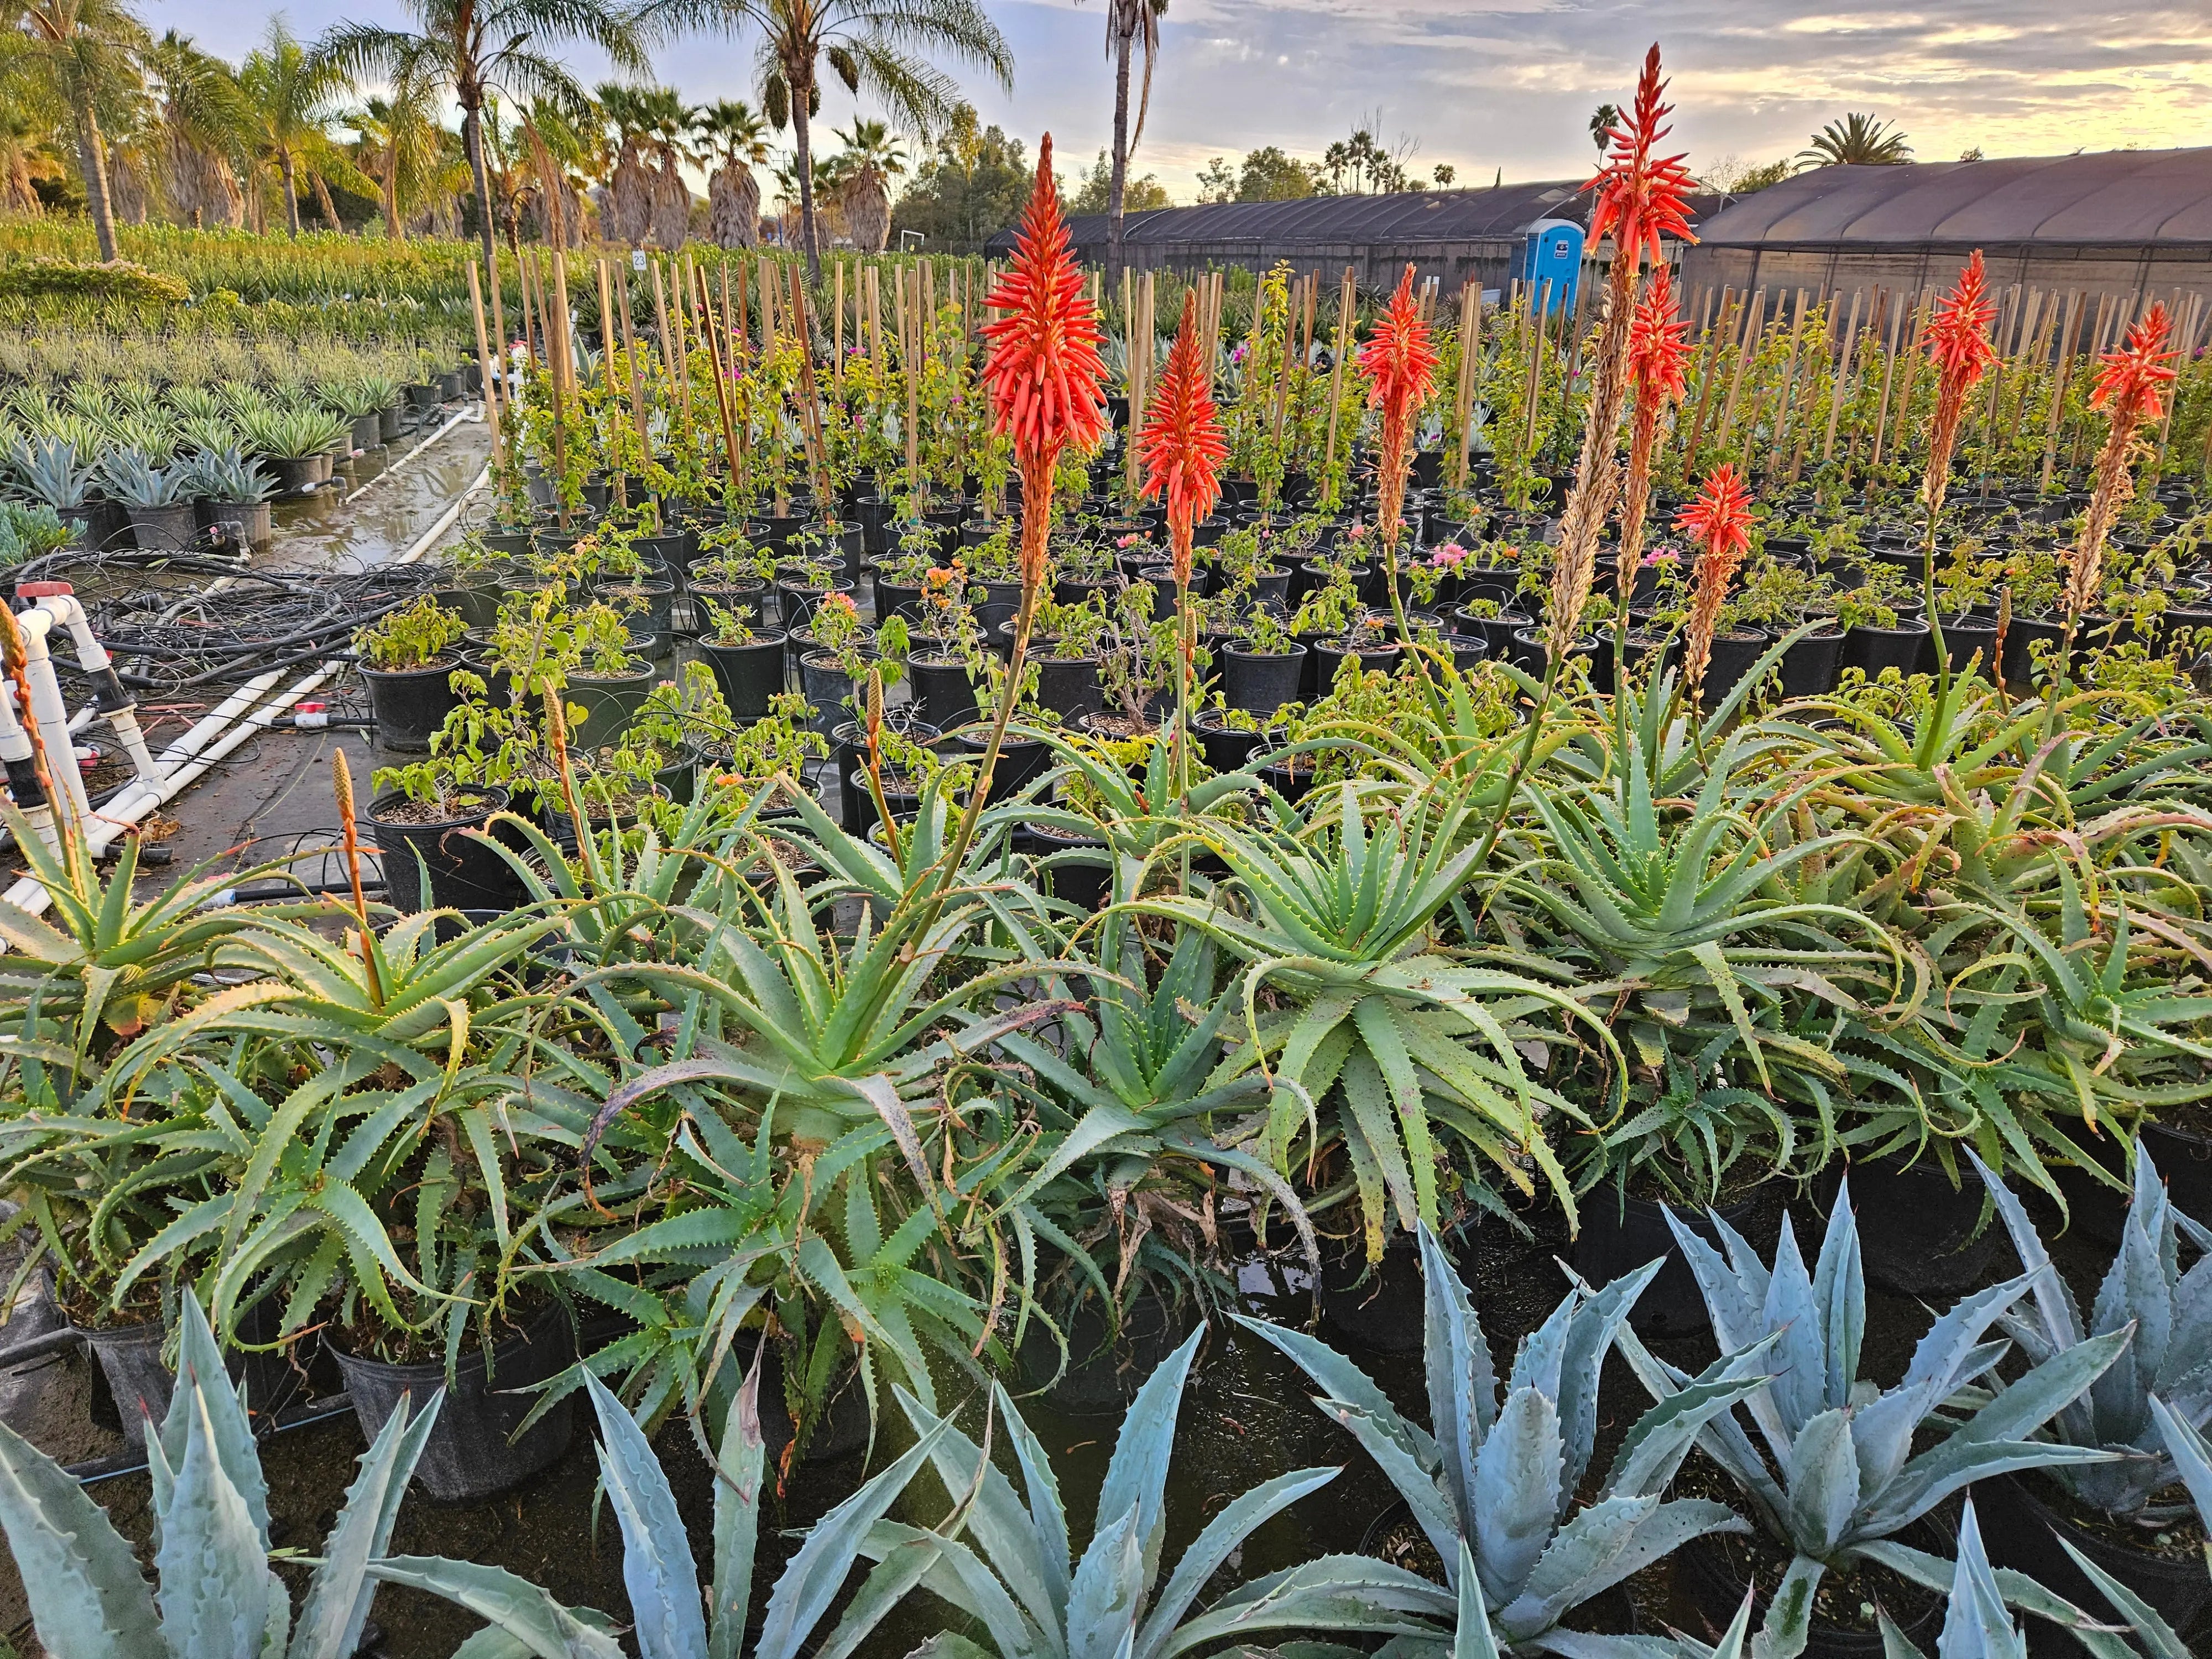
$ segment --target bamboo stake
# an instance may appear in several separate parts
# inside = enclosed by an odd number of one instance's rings
[[[490,428],[492,456],[495,465],[503,462],[504,457],[495,378],[488,343],[484,311],[479,278],[473,259],[467,262],[479,356],[480,372],[483,377],[485,415]]]
[[[724,434],[726,468],[731,477],[736,476],[738,447],[724,351],[703,270],[692,266],[686,261],[686,276],[696,287],[702,342],[708,355],[715,389],[717,408]]]
[[[549,365],[555,465],[556,516],[559,526],[565,533],[570,523],[570,507],[562,489],[566,481],[566,451],[563,386],[560,362],[567,332],[565,323],[556,331],[553,327],[550,295],[546,296],[545,319],[550,361]],[[560,252],[556,249],[553,255],[556,278],[562,271]],[[565,303],[565,286],[562,289]]]
[[[794,262],[790,267],[790,313],[800,354],[801,426],[816,466],[816,494],[817,508],[824,526],[834,526],[838,523],[835,491],[830,478],[826,443],[823,430],[819,389],[812,362],[811,326],[801,267]]]
[[[921,324],[912,313],[919,309],[920,283],[918,271],[913,273],[917,304],[910,309],[904,301],[908,271],[899,271],[900,313],[902,329],[902,364],[907,397],[907,416],[905,423],[904,443],[909,496],[918,497],[921,489],[918,452],[920,356],[916,343]]]
[[[1808,307],[1807,289],[1797,290],[1795,316],[1789,333],[1780,392],[1781,400],[1775,416],[1774,443],[1766,471],[1770,479],[1778,465],[1783,436],[1795,383],[1797,355]],[[1752,450],[1756,444],[1758,420],[1765,407],[1765,389],[1760,386],[1756,393],[1751,416],[1747,424],[1741,470],[1747,478],[1752,474]]]
[[[832,337],[833,353],[833,384],[838,394],[842,397],[845,312],[845,264],[840,259],[835,263],[835,287]]]
[[[2078,289],[2069,295],[2065,322],[2061,330],[2059,356],[2056,368],[2046,428],[2045,458],[2039,488],[2043,494],[2049,491],[2054,471],[2057,435],[2085,307]]]
[[[2062,307],[2055,290],[2043,306],[2024,360],[2021,380],[2007,429],[2003,446],[2008,453],[2017,440],[2025,413],[2032,376],[2043,371],[2051,363],[2052,338],[2057,330]]]
[[[620,309],[620,319],[625,357],[629,367],[629,388],[630,411],[640,451],[648,466],[653,458],[641,360],[633,325],[626,270],[618,263],[614,270]]]
[[[1847,378],[1856,382],[1856,337],[1864,290],[1855,289],[1849,318],[1835,362],[1828,415],[1821,457],[1824,465],[1832,458],[1835,435],[1842,408],[1844,389]]]
[[[1524,460],[1533,463],[1543,358],[1547,345],[1553,283],[1548,277],[1540,283],[1531,315],[1530,347],[1524,389],[1524,428],[1522,452]]]
[[[1471,416],[1474,359],[1480,346],[1480,288],[1471,277],[1462,288],[1459,328],[1460,359],[1454,407],[1460,440],[1454,459],[1454,489],[1465,489],[1468,468],[1468,425]]]
[[[1341,399],[1341,389],[1346,357],[1350,349],[1352,318],[1355,299],[1355,281],[1353,266],[1346,265],[1340,289],[1335,349],[1332,354],[1327,443],[1323,460],[1323,477],[1334,472]]]
[[[1683,453],[1686,475],[1695,466],[1714,384],[1718,356],[1723,338],[1732,335],[1736,319],[1730,308],[1742,302],[1730,300],[1731,290],[1723,285],[1719,296],[1720,315],[1715,325],[1705,331],[1702,350],[1703,360],[1698,370],[1699,394]]]
[[[2175,362],[2185,367],[2192,362],[2202,301],[2201,296],[2191,295],[2185,320],[2180,331],[2179,351]],[[2160,426],[2155,454],[2151,471],[2154,478],[2163,471],[2174,406],[2179,400],[2178,396],[2168,398]]]
[[[1764,330],[1765,290],[1762,288],[1751,296],[1751,306],[1744,319],[1736,356],[1716,433],[1717,444],[1724,454],[1728,450],[1735,417],[1747,365],[1758,353]]]

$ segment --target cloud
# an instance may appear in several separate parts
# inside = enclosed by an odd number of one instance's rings
[[[1449,160],[1463,181],[1580,177],[1594,158],[1586,123],[1598,101],[1625,102],[1645,46],[1662,42],[1677,106],[1674,139],[1697,165],[1729,153],[1757,161],[1796,153],[1816,129],[1854,109],[1897,121],[1922,159],[1947,160],[1975,145],[1990,155],[2196,143],[2212,128],[2212,6],[2157,4],[2098,15],[2071,0],[1930,0],[1914,7],[1828,0],[1177,0],[1163,19],[1163,46],[1139,166],[1188,198],[1204,160],[1271,143],[1309,159],[1364,121],[1377,120],[1383,142],[1408,147],[1414,172]],[[979,112],[1027,138],[1049,126],[1064,156],[1088,158],[1109,139],[1113,87],[1100,0],[985,0],[1016,52],[1017,88],[1010,97],[975,85]],[[660,71],[696,100],[752,94],[750,40],[704,40],[660,52]],[[161,18],[233,56],[259,33],[264,17],[214,0],[165,0]],[[395,0],[289,0],[294,27],[307,35],[340,15],[398,21]],[[834,85],[825,95],[824,118],[843,125],[852,105]],[[598,79],[603,66],[581,59],[583,78]]]

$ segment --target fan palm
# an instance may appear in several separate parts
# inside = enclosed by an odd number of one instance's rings
[[[13,53],[67,106],[75,128],[80,169],[101,259],[112,262],[118,256],[113,207],[99,110],[122,89],[136,91],[141,84],[136,54],[149,46],[148,31],[123,0],[25,0],[10,12]]]
[[[884,122],[857,118],[850,130],[835,132],[843,147],[836,159],[842,174],[840,191],[854,244],[863,252],[880,252],[886,244],[890,221],[889,179],[906,171],[908,156]]]
[[[943,54],[986,69],[1002,88],[1012,90],[1012,59],[1007,42],[977,0],[649,0],[645,15],[664,28],[720,27],[735,32],[751,23],[761,30],[760,64],[768,118],[779,131],[789,121],[794,135],[796,188],[810,278],[819,280],[820,266],[811,121],[820,108],[820,62],[825,58],[848,93],[873,96],[899,124],[927,136],[942,128],[962,102],[958,86],[921,54]]]
[[[769,155],[767,120],[742,100],[723,100],[694,111],[692,126],[707,156],[720,158],[709,179],[710,234],[718,246],[726,248],[754,246],[757,242],[760,189],[751,168],[767,164]]]
[[[181,222],[211,228],[218,224],[235,227],[241,221],[244,198],[229,159],[247,149],[250,112],[233,70],[221,60],[198,48],[191,39],[171,29],[144,53],[145,67],[158,89],[166,192],[170,207]]]
[[[493,201],[486,158],[483,113],[487,99],[501,93],[521,98],[544,97],[568,109],[580,110],[589,101],[580,85],[546,48],[561,40],[581,41],[600,48],[617,70],[638,73],[647,67],[631,12],[604,0],[405,0],[415,31],[364,22],[341,22],[320,38],[315,54],[351,76],[378,72],[392,80],[412,66],[431,88],[449,93],[462,111],[462,135],[479,208],[479,234],[486,260],[493,255]]]
[[[336,228],[336,214],[322,177],[336,155],[327,128],[335,113],[331,103],[345,85],[346,77],[337,65],[313,54],[293,35],[281,15],[270,19],[264,45],[246,55],[237,78],[246,105],[248,142],[258,160],[275,162],[282,178],[288,231],[295,237],[301,229],[298,198],[299,174],[307,170],[315,182],[325,214]]]
[[[1808,148],[1796,159],[1799,169],[1833,165],[1901,165],[1911,161],[1911,150],[1905,135],[1890,123],[1861,112],[1850,112],[1839,121],[1831,122],[1812,138]]]

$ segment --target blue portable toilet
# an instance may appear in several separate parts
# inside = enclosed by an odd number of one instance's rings
[[[1547,218],[1533,222],[1524,232],[1524,244],[1516,275],[1534,293],[1540,293],[1543,283],[1550,281],[1552,306],[1570,312],[1575,304],[1585,243],[1584,228],[1566,219]]]

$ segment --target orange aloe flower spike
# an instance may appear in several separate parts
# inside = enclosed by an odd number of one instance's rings
[[[1647,251],[1656,263],[1662,238],[1696,240],[1690,229],[1686,201],[1695,184],[1685,164],[1686,153],[1662,157],[1654,152],[1671,129],[1663,124],[1673,107],[1661,101],[1666,85],[1660,74],[1660,48],[1655,42],[1647,55],[1627,121],[1610,130],[1611,148],[1595,176],[1583,188],[1598,192],[1589,232],[1593,243],[1610,232],[1619,256],[1633,263]]]

